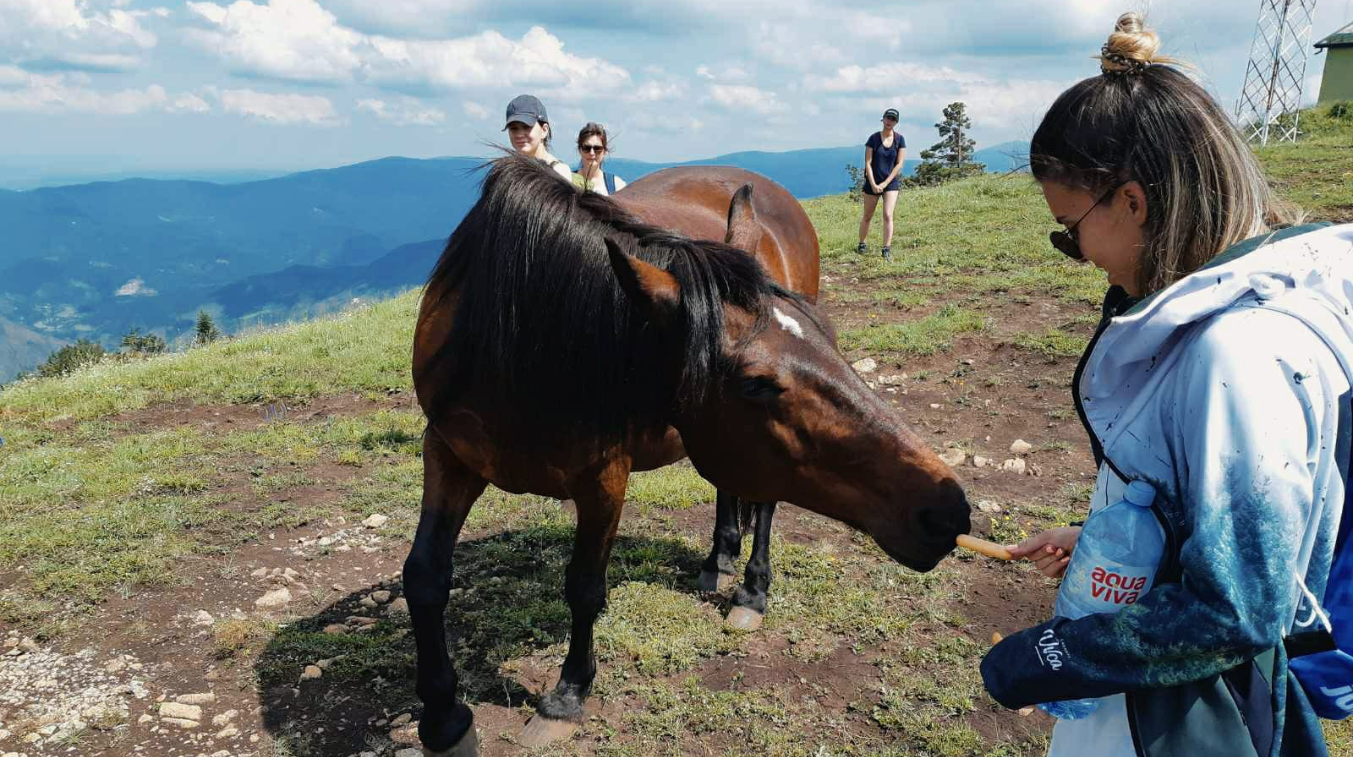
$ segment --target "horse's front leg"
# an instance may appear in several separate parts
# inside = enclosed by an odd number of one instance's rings
[[[733,605],[725,622],[729,627],[751,631],[757,630],[761,626],[767,606],[767,592],[771,578],[770,559],[770,544],[771,526],[777,503],[755,503],[755,525],[752,550],[745,570],[744,583],[734,592]]]
[[[478,754],[478,743],[471,709],[456,697],[457,677],[446,646],[444,619],[452,578],[452,560],[455,543],[470,507],[486,487],[486,482],[465,467],[436,432],[430,428],[424,434],[424,486],[421,515],[412,547],[403,567],[404,592],[408,603],[417,650],[416,691],[425,706],[418,730],[427,755],[439,757],[473,757]]]
[[[699,580],[699,587],[702,592],[713,593],[721,591],[733,583],[736,575],[734,561],[741,551],[741,533],[738,514],[738,498],[719,490],[716,500],[716,519],[711,552],[704,562]]]
[[[541,699],[535,716],[530,720],[518,738],[519,743],[532,749],[573,734],[583,722],[583,704],[590,692],[596,669],[593,647],[595,621],[606,606],[608,564],[623,506],[630,466],[629,459],[610,462],[593,480],[581,482],[571,490],[576,503],[577,523],[573,553],[566,573],[565,596],[570,608],[572,619],[569,648],[556,688]]]

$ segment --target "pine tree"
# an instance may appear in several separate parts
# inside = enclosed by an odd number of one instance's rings
[[[45,362],[38,367],[37,372],[40,377],[54,377],[67,375],[83,367],[97,363],[101,360],[106,353],[105,349],[99,344],[86,339],[81,339],[74,343],[66,345],[50,355]]]
[[[940,141],[927,150],[921,152],[922,161],[910,183],[917,185],[935,185],[949,180],[982,173],[986,166],[973,161],[971,157],[975,154],[976,144],[968,135],[972,123],[966,112],[966,105],[959,101],[947,106],[943,111],[944,121],[935,125],[941,137]]]
[[[195,344],[200,345],[209,344],[219,339],[221,335],[209,313],[204,310],[200,310],[197,316],[196,327]]]
[[[121,346],[126,349],[129,354],[140,356],[144,356],[160,354],[166,351],[168,346],[165,340],[161,337],[152,333],[141,334],[138,328],[134,327],[121,339]]]

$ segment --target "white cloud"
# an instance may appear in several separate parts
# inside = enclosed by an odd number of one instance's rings
[[[564,100],[611,94],[629,82],[629,72],[602,59],[583,57],[565,51],[563,41],[537,25],[515,41],[491,29],[472,36],[446,39],[405,39],[365,34],[342,25],[335,16],[314,0],[268,0],[266,4],[238,0],[229,6],[208,2],[189,2],[187,7],[211,28],[189,30],[189,38],[227,61],[239,73],[297,82],[338,85],[361,81],[400,91],[413,92],[513,87],[528,88]]]
[[[115,296],[121,297],[142,296],[153,296],[157,295],[157,290],[146,286],[144,280],[140,278],[133,278],[120,287],[115,293]]]
[[[176,98],[171,109],[178,111],[185,111],[197,113],[205,113],[210,112],[211,108],[210,104],[202,98],[196,95],[190,93],[186,93]]]
[[[63,73],[49,74],[34,74],[12,66],[0,66],[0,111],[53,113],[70,112],[123,115],[164,108],[169,100],[167,92],[160,85],[151,85],[143,89],[127,89],[109,92],[96,91],[87,86],[87,77]]]
[[[239,90],[223,90],[219,95],[224,112],[248,116],[263,121],[280,125],[306,124],[320,126],[335,126],[340,122],[332,102],[325,97],[310,95],[262,93],[247,89]]]
[[[627,95],[626,99],[633,102],[662,102],[683,98],[688,94],[689,88],[686,82],[681,81],[659,82],[649,80]]]
[[[187,2],[189,10],[216,28],[207,30],[188,29],[189,39],[214,52],[243,73],[298,82],[337,84],[351,81],[361,65],[359,51],[365,44],[364,36],[340,26],[334,16],[313,0],[269,0],[268,5],[259,5],[247,0],[239,0],[228,6],[207,2]]]
[[[466,115],[479,120],[486,120],[489,116],[489,110],[483,105],[477,102],[467,100],[462,102],[462,108]]]
[[[157,37],[141,25],[140,20],[150,15],[150,11],[129,11],[116,7],[103,11],[92,9],[88,0],[0,0],[0,61],[52,68],[81,68],[95,70],[130,70],[140,65],[143,52],[157,45]]]
[[[445,113],[438,109],[425,106],[411,97],[393,106],[379,99],[363,99],[358,102],[358,109],[373,113],[381,120],[401,126],[432,126],[442,123],[445,119]]]
[[[731,112],[739,112],[750,111],[764,115],[779,113],[784,110],[775,93],[747,85],[736,85],[714,84],[709,87],[709,99],[714,103]]]

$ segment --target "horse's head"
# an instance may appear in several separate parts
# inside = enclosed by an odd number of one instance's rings
[[[681,401],[671,422],[680,432],[687,452],[700,474],[722,489],[751,501],[787,501],[841,521],[868,533],[888,554],[911,569],[930,570],[953,548],[956,535],[969,531],[969,505],[953,473],[932,450],[905,427],[893,409],[856,374],[837,349],[833,329],[814,306],[772,287],[747,307],[722,301],[722,333],[717,336],[719,352],[709,373],[707,387]],[[627,254],[608,239],[612,265],[625,292],[676,353],[692,337],[688,318],[681,317],[686,293],[677,275]],[[731,228],[728,240],[742,248],[749,237]]]

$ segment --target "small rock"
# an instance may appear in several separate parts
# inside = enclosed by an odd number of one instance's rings
[[[1007,459],[1001,466],[1001,470],[1011,471],[1023,475],[1026,471],[1026,461],[1021,458]]]
[[[287,584],[293,584],[297,582],[301,575],[300,573],[288,567],[283,572],[280,577],[281,581]]]
[[[240,731],[237,727],[231,725],[223,729],[216,733],[215,737],[221,739],[233,738],[239,735]]]
[[[339,635],[346,634],[348,630],[347,626],[340,624],[329,624],[324,627],[323,632],[324,634],[333,635]]]
[[[968,358],[960,361],[963,365],[967,366],[971,366],[975,364],[975,359]]]
[[[24,653],[35,654],[40,652],[41,648],[35,641],[25,636],[18,644],[18,648]]]
[[[1023,456],[1029,454],[1033,449],[1032,445],[1022,439],[1018,439],[1011,444],[1010,452],[1018,456]]]
[[[980,456],[974,456],[972,460],[972,465],[977,468],[984,468],[990,463],[990,459]]]
[[[392,728],[397,728],[411,722],[413,716],[409,713],[403,713],[392,720],[390,724]]]
[[[406,748],[398,750],[393,757],[421,757],[422,751],[416,748]]]
[[[175,702],[162,702],[159,706],[159,712],[162,718],[172,718],[199,721],[202,716],[202,710],[200,706]]]
[[[204,610],[199,610],[193,617],[192,621],[194,625],[201,626],[209,626],[214,624],[215,620],[213,616],[208,612]]]
[[[409,609],[407,599],[403,597],[399,597],[391,602],[387,609],[387,614],[392,616],[399,615],[409,615]]]
[[[120,672],[128,666],[122,658],[114,658],[104,665],[104,671],[108,673],[113,674]]]
[[[258,609],[272,609],[284,607],[291,601],[292,597],[288,588],[283,587],[268,592],[254,601]]]
[[[337,535],[333,536],[326,536],[319,539],[317,543],[319,547],[328,547],[341,539],[341,537]]]
[[[254,578],[262,578],[268,576],[268,568],[264,567],[260,567],[251,572],[250,576]]]
[[[391,598],[391,592],[387,590],[379,590],[371,593],[370,596],[375,602],[382,604],[388,603]]]
[[[217,727],[221,727],[230,723],[238,714],[237,710],[232,709],[214,716],[212,720],[212,724]]]
[[[211,757],[231,757],[230,751],[226,750],[219,750],[211,755]]]
[[[362,521],[362,525],[369,529],[378,529],[384,526],[389,520],[388,516],[380,514],[374,514]]]
[[[861,374],[865,374],[873,372],[877,370],[878,364],[873,358],[865,358],[852,364],[852,368]]]
[[[172,717],[162,717],[161,722],[177,726],[182,729],[187,730],[196,729],[200,726],[199,721]]]
[[[313,665],[307,665],[304,669],[300,677],[302,681],[319,679],[323,675],[323,671],[319,666]]]
[[[966,454],[963,450],[955,448],[950,448],[939,455],[941,460],[951,467],[955,467],[963,464],[966,459]]]
[[[375,599],[370,596],[366,596],[359,601],[359,605],[365,608],[371,609],[377,607],[378,605]]]
[[[348,623],[361,627],[372,626],[378,622],[377,619],[363,616],[350,616],[346,619]]]
[[[1003,512],[1003,508],[997,503],[987,500],[979,500],[977,503],[978,510],[984,513],[995,514]]]
[[[359,753],[358,757],[378,757],[376,752],[370,751],[364,751]]]
[[[932,409],[936,410],[941,409],[942,405],[938,403],[930,403],[929,407]]]
[[[148,714],[143,714],[138,718],[137,723],[143,725],[147,723],[153,722],[154,718]]]
[[[180,695],[175,698],[176,703],[191,705],[201,705],[214,703],[216,698],[215,694],[211,692],[199,693]]]
[[[904,372],[903,374],[881,375],[877,380],[879,385],[884,386],[899,386],[905,383],[907,376]]]

